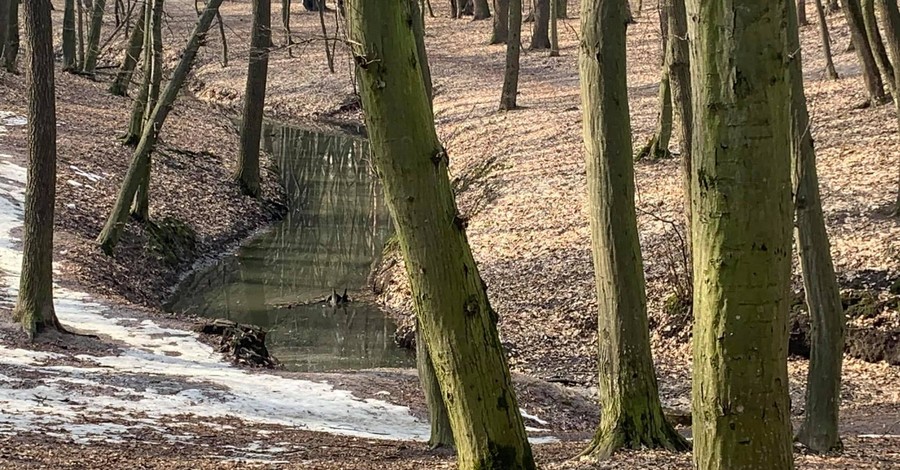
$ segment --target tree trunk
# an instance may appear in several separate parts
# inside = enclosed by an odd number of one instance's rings
[[[689,233],[692,225],[691,198],[691,169],[693,138],[693,121],[692,90],[690,72],[690,60],[688,42],[688,32],[685,0],[664,0],[663,4],[669,9],[667,17],[668,23],[668,40],[666,46],[666,60],[668,67],[669,77],[675,114],[679,117],[680,123],[681,155],[681,166],[683,190],[684,194],[685,231],[688,235],[688,252],[690,257],[691,250]]]
[[[268,55],[271,46],[270,23],[270,0],[253,0],[253,21],[251,35],[250,53],[240,136],[240,149],[234,178],[246,195],[257,197],[260,193],[259,145],[262,127],[267,77]]]
[[[791,124],[788,106],[790,91],[784,60],[795,51],[788,51],[784,28],[787,0],[737,0],[725,3],[690,0],[688,16],[692,21],[690,44],[696,134],[692,177],[694,273],[693,404],[694,465],[700,469],[753,469],[784,470],[793,468],[787,372],[787,324],[791,262],[791,219],[790,168]]]
[[[148,74],[149,82],[147,89],[146,103],[141,120],[142,124],[141,133],[150,121],[152,112],[158,102],[160,91],[163,65],[162,60],[162,37],[161,30],[164,0],[153,0],[152,15],[149,19],[149,43],[145,46],[149,52],[145,59],[150,66],[150,70]],[[149,221],[149,193],[151,169],[151,165],[148,157],[148,163],[143,167],[138,188],[131,209],[131,214],[139,221]]]
[[[550,0],[534,0],[534,14],[535,20],[532,26],[532,35],[531,42],[529,49],[533,50],[540,49],[549,49],[551,46],[549,36]]]
[[[811,318],[811,350],[804,421],[796,438],[814,452],[824,453],[841,448],[838,426],[842,359],[844,339],[844,314],[834,270],[819,192],[815,153],[802,76],[802,61],[798,28],[792,21],[792,12],[788,11],[788,50],[797,50],[788,68],[791,86],[792,152],[792,179],[796,217],[795,239],[799,254],[808,310]]]
[[[809,24],[807,19],[806,10],[806,0],[797,0],[797,21],[800,26],[806,26]]]
[[[4,66],[7,72],[15,74],[17,71],[17,57],[20,43],[19,22],[19,0],[9,0],[8,21],[7,33],[3,56],[4,62]]]
[[[63,68],[64,71],[74,71],[77,64],[76,49],[75,11],[75,0],[65,0],[64,5],[64,10],[62,36]]]
[[[7,33],[9,26],[10,0],[0,0],[0,58],[2,58],[6,43]]]
[[[288,53],[289,57],[293,57],[293,51],[291,47],[293,43],[291,33],[290,19],[291,7],[291,0],[282,0],[281,4],[282,6],[282,23],[284,31],[284,44],[288,49]]]
[[[81,71],[84,69],[85,57],[85,47],[83,11],[84,9],[83,0],[76,0],[77,4],[77,42],[78,40],[77,49],[77,70]]]
[[[872,106],[877,106],[886,103],[883,83],[875,59],[873,52],[869,44],[865,28],[861,6],[858,0],[843,0],[842,5],[851,35],[851,40],[863,70],[863,76],[869,96],[869,100]]]
[[[114,80],[109,88],[109,92],[118,96],[127,96],[131,79],[139,57],[143,49],[145,16],[147,16],[148,2],[144,2],[144,6],[141,10],[142,14],[138,16],[131,34],[125,57],[120,67]]]
[[[426,405],[429,411],[430,427],[430,437],[428,443],[431,448],[452,447],[454,443],[450,420],[441,392],[436,373],[423,336],[419,332],[419,328],[417,325],[416,342],[416,362],[419,379],[425,396]]]
[[[875,0],[861,0],[860,7],[861,5],[862,16],[868,42],[873,52],[873,55],[886,87],[893,95],[895,91],[894,88],[895,81],[894,76],[894,71],[887,54],[879,29],[875,12]]]
[[[93,8],[87,44],[87,50],[85,58],[85,62],[83,72],[89,75],[93,75],[98,61],[100,50],[100,36],[106,0],[93,0]]]
[[[499,44],[506,43],[507,41],[509,29],[509,0],[493,0],[494,8],[492,35],[490,39],[490,44]]]
[[[634,202],[635,188],[626,77],[625,3],[618,0],[583,0],[581,5],[582,31],[581,51],[579,60],[592,246],[598,304],[600,423],[593,439],[583,454],[595,459],[604,459],[619,449],[663,448],[675,451],[689,449],[688,443],[665,419],[658,396],[658,389],[651,355],[644,280]]]
[[[153,17],[153,9],[150,0],[148,0],[147,6],[144,10],[144,25],[151,25],[151,28],[144,28],[143,41],[144,41],[143,52],[144,55],[142,64],[143,78],[138,95],[132,104],[132,110],[128,129],[122,139],[125,145],[136,145],[140,140],[143,133],[144,125],[148,117],[147,112],[149,95],[153,78],[152,68],[153,56],[153,50],[152,46],[153,36],[152,25]],[[152,105],[148,107],[152,111]]]
[[[557,0],[557,15],[556,15],[558,19],[568,19],[567,12],[567,8],[568,0]]]
[[[881,5],[888,48],[890,52],[892,61],[896,65],[900,64],[900,12],[896,0],[879,0]],[[897,117],[898,131],[900,131],[900,97],[894,96],[895,111]],[[893,214],[895,217],[900,216],[900,187],[898,187],[896,202]],[[900,89],[900,83],[895,83],[896,89]]]
[[[669,77],[669,69],[667,57],[669,35],[668,30],[668,16],[670,12],[667,2],[672,0],[662,0],[659,4],[659,14],[663,60],[661,76],[659,85],[658,100],[657,130],[647,143],[636,156],[637,161],[644,158],[659,159],[666,158],[671,155],[668,149],[671,137],[673,124],[673,115],[672,96]]]
[[[457,449],[458,465],[461,470],[488,469],[531,469],[535,468],[496,327],[497,315],[490,307],[483,282],[479,274],[465,236],[465,220],[458,214],[448,175],[448,158],[436,135],[431,108],[421,73],[421,60],[409,61],[417,55],[413,24],[406,20],[415,14],[408,2],[380,2],[376,0],[351,0],[348,10],[352,50],[357,65],[363,108],[375,166],[379,172],[404,257],[424,341],[430,351],[437,378],[445,400]]]
[[[559,0],[550,0],[550,50],[549,57],[556,57],[560,55],[559,51],[558,34],[558,16]]]
[[[130,206],[139,185],[143,169],[150,162],[150,155],[155,145],[165,120],[192,66],[201,42],[215,17],[222,0],[209,0],[182,54],[179,62],[164,90],[150,117],[148,124],[144,127],[141,139],[134,152],[132,161],[126,174],[113,208],[97,241],[105,252],[110,254],[117,243],[127,220]]]
[[[835,68],[833,60],[833,55],[831,50],[830,37],[826,16],[822,0],[815,0],[816,9],[819,26],[820,37],[823,45],[823,50],[826,66],[826,73],[829,78],[835,80],[839,78],[838,74]]]
[[[478,20],[490,18],[491,16],[489,5],[487,0],[474,0],[474,4],[473,19]]]
[[[500,110],[511,110],[517,108],[517,95],[519,70],[520,48],[520,42],[522,19],[522,5],[521,0],[506,0],[509,6],[508,12],[509,26],[506,55],[504,79],[501,95],[500,106]]]
[[[28,85],[28,147],[29,153],[25,194],[24,220],[22,237],[23,257],[18,295],[13,312],[14,321],[21,323],[23,329],[31,339],[37,333],[48,328],[63,330],[55,314],[53,302],[52,265],[53,251],[53,230],[56,176],[56,129],[54,75],[54,52],[52,42],[51,4],[49,0],[26,0],[24,4],[25,36],[27,45],[26,78]]]

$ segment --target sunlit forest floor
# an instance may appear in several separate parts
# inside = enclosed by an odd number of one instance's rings
[[[491,22],[448,19],[447,5],[434,3],[436,18],[426,18],[426,39],[435,89],[435,118],[455,176],[468,177],[487,169],[459,199],[469,220],[468,234],[494,306],[501,315],[501,333],[514,371],[519,374],[523,408],[549,422],[553,432],[575,441],[535,445],[537,458],[547,468],[687,468],[690,456],[651,452],[627,452],[598,467],[572,461],[597,417],[584,409],[590,405],[595,372],[596,310],[586,208],[577,66],[578,38],[577,3],[570,2],[571,19],[560,22],[561,57],[549,58],[545,51],[523,51],[518,111],[497,112],[504,62],[504,46],[486,46]],[[95,82],[58,72],[60,176],[56,245],[61,285],[78,287],[124,311],[118,315],[150,320],[177,331],[191,326],[181,319],[162,318],[156,310],[176,282],[199,258],[221,254],[277,217],[280,194],[269,173],[262,203],[241,197],[228,177],[236,156],[237,135],[230,117],[237,114],[243,94],[250,24],[250,2],[238,0],[222,4],[229,63],[223,67],[221,37],[211,31],[194,77],[167,124],[153,170],[152,216],[184,219],[197,231],[198,247],[190,258],[173,262],[146,254],[147,233],[131,227],[112,262],[93,246],[131,154],[116,141],[127,121],[131,100],[106,94],[109,74]],[[893,107],[858,109],[866,95],[842,15],[829,16],[840,81],[826,80],[814,13],[802,32],[807,94],[811,108],[823,198],[835,262],[844,287],[875,289],[879,296],[900,272],[900,226],[887,216],[897,188],[898,142]],[[199,419],[187,414],[119,439],[72,442],[63,434],[47,435],[48,430],[0,432],[0,468],[220,468],[280,465],[296,468],[453,468],[452,455],[427,452],[423,443],[344,436],[225,418]],[[690,319],[664,313],[664,301],[672,293],[681,205],[678,161],[637,162],[637,199],[656,362],[664,404],[673,410],[690,410]],[[284,49],[278,4],[273,5],[273,39],[266,112],[273,119],[309,124],[361,122],[345,45],[337,43],[334,74],[328,71],[318,14],[293,9],[294,58]],[[845,453],[839,457],[797,456],[799,468],[894,468],[900,464],[900,369],[848,358],[842,394]],[[628,31],[629,87],[635,152],[647,141],[655,127],[659,70],[659,31],[654,2]],[[413,416],[424,416],[414,379],[408,372],[388,372],[296,377],[273,371],[279,378],[323,381],[362,397],[411,407]],[[79,354],[121,354],[125,337],[97,345],[51,340],[37,347],[66,357],[21,360],[9,354],[0,372],[26,385],[56,366],[91,367]],[[172,68],[196,18],[192,1],[167,1],[166,62]],[[381,299],[401,321],[409,312],[407,288],[395,256],[387,259],[377,287]],[[0,110],[24,115],[25,89],[22,78],[0,73]],[[807,361],[794,357],[789,363],[794,418],[802,416]],[[900,314],[889,308],[869,318],[852,318],[852,325],[900,330]],[[0,150],[22,164],[25,132],[12,127],[0,138]],[[4,325],[0,342],[10,348],[27,348]],[[121,35],[103,58],[116,63]],[[195,386],[212,394],[225,385],[214,381]],[[335,33],[334,11],[325,16],[329,36]],[[195,437],[176,442],[170,438],[175,429]],[[522,28],[526,48],[530,38],[530,22]],[[58,5],[53,21],[60,25],[62,8]]]

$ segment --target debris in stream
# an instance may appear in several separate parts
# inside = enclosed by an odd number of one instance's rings
[[[226,319],[215,319],[198,325],[195,330],[202,335],[218,336],[220,339],[217,345],[212,341],[218,352],[222,353],[233,363],[252,367],[277,368],[281,366],[277,359],[270,354],[265,344],[266,331],[256,326],[237,323]]]

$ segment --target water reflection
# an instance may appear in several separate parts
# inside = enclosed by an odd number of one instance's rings
[[[312,371],[411,365],[411,358],[393,343],[394,325],[373,305],[358,301],[336,308],[319,303],[336,288],[340,294],[347,287],[353,299],[355,290],[363,287],[367,276],[391,231],[391,222],[385,206],[380,186],[370,167],[367,146],[363,140],[343,135],[322,134],[285,126],[267,125],[264,130],[263,147],[275,156],[286,193],[289,210],[284,220],[267,232],[243,245],[236,254],[189,278],[181,285],[170,306],[171,310],[259,325],[270,330],[267,342],[272,353],[291,369]],[[296,305],[291,309],[275,307],[287,304]]]

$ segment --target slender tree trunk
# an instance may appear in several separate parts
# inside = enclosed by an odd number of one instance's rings
[[[461,470],[514,470],[535,468],[496,327],[497,315],[490,307],[483,282],[479,274],[465,236],[465,221],[457,212],[448,175],[448,158],[435,133],[430,103],[421,73],[419,60],[411,62],[409,58],[417,56],[414,26],[406,20],[415,14],[409,2],[380,2],[376,0],[351,0],[348,9],[350,38],[358,72],[363,107],[375,165],[379,172],[406,264],[423,339],[429,350],[440,387],[445,399],[457,450],[458,465]]]
[[[3,57],[7,37],[7,33],[9,26],[10,0],[0,0],[0,58]]]
[[[290,18],[291,8],[291,0],[282,0],[282,23],[284,31],[284,45],[288,47],[288,51],[289,57],[293,57],[293,52],[292,47],[293,42],[291,34]]]
[[[815,0],[816,9],[819,26],[820,37],[823,45],[823,51],[826,67],[826,73],[829,78],[835,80],[839,78],[839,77],[834,65],[830,41],[830,36],[825,11],[822,0]]]
[[[143,133],[144,125],[148,117],[147,112],[149,95],[153,78],[152,68],[153,56],[153,50],[152,46],[153,36],[152,26],[153,16],[152,0],[148,0],[147,6],[144,10],[144,24],[152,27],[145,27],[143,33],[143,39],[144,43],[143,50],[143,60],[142,65],[143,77],[138,95],[132,104],[132,110],[128,129],[122,139],[124,145],[136,145],[140,140]],[[152,111],[152,105],[148,108]]]
[[[141,139],[134,152],[133,158],[125,177],[113,208],[97,241],[106,253],[111,253],[117,243],[127,221],[130,207],[141,180],[143,169],[150,161],[150,155],[155,145],[166,118],[192,66],[200,45],[215,17],[222,0],[209,0],[182,54],[179,62],[152,113],[148,123],[144,128]]]
[[[83,18],[84,8],[83,0],[76,0],[77,4],[77,42],[78,40],[77,49],[77,69],[80,71],[84,69],[85,59],[85,49],[84,26],[84,22]]]
[[[6,43],[4,48],[3,59],[5,69],[10,73],[17,73],[17,59],[20,43],[19,20],[19,6],[20,0],[9,0],[8,26],[7,29]]]
[[[122,96],[127,96],[131,79],[139,57],[143,49],[145,20],[149,3],[145,2],[141,10],[142,14],[138,16],[131,34],[125,57],[117,73],[116,77],[109,88],[109,92],[115,95]]]
[[[162,36],[161,31],[164,0],[153,0],[152,9],[152,15],[149,19],[149,42],[147,46],[150,55],[145,56],[150,69],[148,74],[149,80],[147,91],[146,102],[141,119],[141,132],[149,124],[152,112],[159,99],[162,75]],[[131,214],[139,221],[149,221],[149,199],[151,172],[151,165],[148,157],[148,164],[143,167],[140,176],[140,182],[132,205]]]
[[[89,75],[93,75],[98,61],[100,50],[100,37],[105,6],[105,0],[93,0],[93,8],[87,44],[87,50],[83,72]]]
[[[887,54],[879,29],[875,12],[875,0],[861,0],[860,4],[862,13],[864,27],[865,27],[867,39],[877,65],[887,89],[894,95],[894,71]]]
[[[50,0],[25,0],[24,5],[25,34],[27,46],[26,77],[28,85],[28,147],[29,153],[25,194],[24,222],[22,239],[23,257],[18,296],[13,311],[13,319],[20,323],[30,338],[46,328],[63,330],[54,311],[52,277],[53,233],[56,175],[56,131],[54,73],[54,58]]]
[[[490,44],[499,44],[506,43],[507,41],[509,30],[509,0],[493,0],[494,8],[492,35],[490,39]]]
[[[327,40],[328,36],[327,31],[324,15],[324,8],[320,8],[319,13],[320,25],[323,37],[327,39],[324,42],[324,48],[328,66],[331,73],[335,73],[334,60],[333,56]]]
[[[491,17],[491,14],[488,2],[487,0],[474,0],[474,4],[473,19],[476,20],[486,19]]]
[[[658,396],[658,388],[651,355],[644,280],[634,202],[635,188],[626,78],[625,3],[619,0],[583,0],[581,5],[582,37],[579,61],[593,257],[598,303],[600,423],[593,439],[583,454],[595,459],[605,459],[618,449],[664,448],[675,451],[690,449],[688,443],[665,419]]]
[[[535,0],[534,17],[535,20],[532,26],[532,35],[531,42],[529,49],[533,50],[540,49],[549,49],[551,46],[549,36],[550,0]]]
[[[900,11],[896,0],[879,0],[882,12],[888,48],[894,65],[900,66]],[[897,117],[898,131],[900,131],[900,97],[894,96],[895,111]],[[897,217],[900,216],[900,185],[898,189],[893,216]],[[895,84],[895,89],[900,90],[900,82]],[[899,73],[896,78],[900,78]]]
[[[782,470],[793,469],[787,371],[787,324],[791,262],[790,125],[790,89],[784,60],[795,51],[788,51],[784,23],[788,0],[737,0],[727,3],[690,0],[688,15],[692,22],[690,41],[695,112],[694,167],[692,172],[694,273],[693,406],[694,464],[699,469],[755,469]]]
[[[550,0],[550,49],[549,56],[554,57],[559,56],[558,29],[558,16],[559,0]]]
[[[65,71],[74,71],[76,66],[76,42],[75,19],[75,0],[64,0],[64,10],[62,36],[62,46],[63,58],[62,69]]]
[[[799,26],[806,26],[809,24],[807,19],[806,10],[806,0],[797,0],[797,18]]]
[[[872,106],[877,106],[886,103],[884,87],[873,52],[869,44],[864,23],[860,0],[842,0],[844,13],[851,33],[851,40],[863,70],[863,76],[869,96],[869,100]]]
[[[426,405],[429,411],[430,425],[430,430],[429,446],[433,449],[444,447],[452,447],[454,443],[450,419],[442,395],[431,357],[428,352],[427,345],[417,326],[416,341],[416,360],[418,375],[425,397]]]
[[[222,44],[222,67],[228,67],[228,49],[227,38],[225,34],[225,29],[223,20],[220,11],[216,17],[216,21],[220,35],[220,39]],[[327,50],[327,41],[326,43],[326,52]]]
[[[669,21],[668,17],[670,10],[667,4],[668,0],[661,0],[659,4],[659,16],[661,33],[662,53],[663,57],[659,87],[658,100],[657,130],[647,143],[636,156],[638,160],[645,158],[657,159],[668,158],[671,154],[668,148],[671,138],[673,123],[673,115],[672,96],[669,75],[669,69],[667,57],[669,35],[668,30]]]
[[[519,65],[521,41],[520,41],[522,21],[522,5],[521,0],[506,0],[508,4],[508,32],[506,56],[504,79],[501,95],[500,104],[500,110],[511,110],[516,108],[517,104]]]
[[[688,236],[688,252],[690,257],[691,249],[689,236],[692,224],[691,197],[691,174],[693,138],[693,120],[692,91],[690,71],[690,54],[688,44],[688,25],[686,13],[685,0],[664,0],[663,4],[670,10],[667,16],[668,24],[668,37],[666,55],[675,114],[679,117],[680,125],[681,151],[681,166],[684,201],[685,225]]]
[[[234,178],[246,195],[257,197],[260,192],[259,145],[261,133],[265,98],[269,49],[271,45],[270,24],[270,0],[253,0],[253,21],[250,47],[251,51],[246,84],[240,140],[241,146]]]
[[[841,445],[838,428],[842,358],[844,339],[844,313],[832,260],[819,193],[815,153],[803,82],[799,32],[796,24],[792,23],[793,14],[788,11],[788,50],[798,50],[789,64],[791,89],[792,149],[792,179],[796,217],[795,239],[799,254],[807,304],[811,319],[811,351],[804,421],[797,436],[799,441],[815,452],[823,453],[838,449]]]

